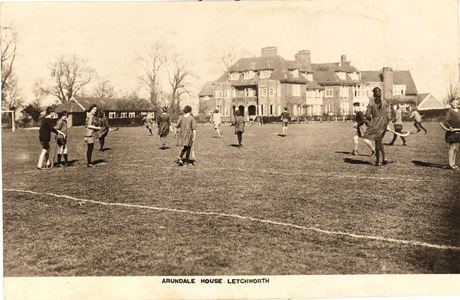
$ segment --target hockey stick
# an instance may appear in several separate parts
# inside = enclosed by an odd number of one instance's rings
[[[387,130],[388,131],[398,136],[402,137],[406,137],[410,135],[410,132],[402,133],[397,132],[393,130],[388,127]]]
[[[460,128],[453,128],[445,126],[445,124],[441,122],[440,121],[440,126],[441,126],[443,130],[450,132],[459,132],[460,130]]]

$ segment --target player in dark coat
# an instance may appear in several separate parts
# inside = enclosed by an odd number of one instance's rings
[[[374,165],[379,166],[387,164],[383,143],[382,141],[387,129],[389,121],[389,107],[388,102],[381,98],[381,89],[376,86],[373,90],[373,98],[370,102],[367,109],[366,113],[366,117],[369,121],[369,126],[367,130],[363,136],[364,139],[371,140],[375,140],[376,161]],[[382,160],[380,163],[380,157],[381,156]]]
[[[368,126],[369,122],[363,112],[359,110],[359,103],[355,103],[354,106],[354,110],[356,111],[355,118],[355,122],[353,127],[356,128],[356,132],[353,138],[354,138],[354,148],[352,152],[353,155],[358,155],[358,150],[359,138],[362,138],[365,130],[364,125]],[[364,141],[368,146],[371,150],[371,157],[375,152],[375,150],[372,142],[368,140],[364,139]]]
[[[167,109],[168,108],[164,107],[160,110],[163,112],[157,116],[157,120],[156,120],[158,127],[158,132],[162,146],[161,145],[160,149],[166,149],[166,143],[167,137],[170,131],[170,128],[171,124],[169,115],[167,113]]]
[[[51,137],[51,132],[62,135],[65,139],[66,135],[63,132],[54,128],[52,119],[54,115],[54,107],[46,107],[46,116],[42,119],[41,124],[39,131],[39,138],[42,148],[37,167],[37,169],[41,170],[45,168],[43,168],[43,162],[46,162],[46,169],[47,168],[51,167],[51,163],[49,159],[50,143]]]
[[[98,121],[101,128],[98,132],[100,147],[99,151],[104,151],[105,138],[106,138],[110,130],[108,123],[108,119],[105,115],[104,111],[102,110],[98,110],[97,114],[98,116]]]
[[[448,151],[449,168],[455,170],[459,170],[459,168],[456,164],[456,157],[460,141],[460,131],[454,131],[453,129],[460,129],[460,108],[459,110],[460,100],[456,99],[451,102],[451,108],[447,111],[444,122],[450,130],[446,132],[445,137],[445,141],[450,144],[449,153]]]
[[[236,115],[234,122],[235,130],[235,134],[237,135],[238,141],[238,147],[242,147],[242,136],[244,132],[245,124],[244,118],[239,110],[237,110],[235,111]]]

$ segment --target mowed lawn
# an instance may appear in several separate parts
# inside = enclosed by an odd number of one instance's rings
[[[324,123],[290,124],[287,138],[275,135],[282,130],[279,124],[248,126],[243,136],[243,148],[235,148],[236,139],[231,126],[223,125],[223,139],[217,139],[210,124],[199,125],[195,151],[198,162],[196,166],[177,166],[174,161],[180,150],[171,136],[168,142],[171,148],[160,151],[159,136],[150,136],[145,128],[123,128],[109,134],[105,144],[109,149],[103,153],[95,151],[94,158],[99,162],[95,168],[86,168],[82,128],[71,128],[69,136],[70,159],[75,161],[72,167],[42,171],[35,170],[40,148],[37,130],[19,130],[14,133],[4,131],[2,138],[3,184],[4,276],[176,275],[309,274],[440,273],[460,273],[460,202],[459,191],[460,173],[446,169],[448,147],[444,142],[444,134],[438,123],[426,123],[428,135],[422,133],[408,136],[408,147],[402,147],[399,139],[396,146],[385,148],[391,164],[380,167],[370,165],[369,151],[361,141],[359,156],[351,156],[354,130],[349,123]],[[414,130],[412,124],[406,123],[405,130]],[[152,210],[151,207],[177,210]],[[37,194],[17,191],[31,191]]]

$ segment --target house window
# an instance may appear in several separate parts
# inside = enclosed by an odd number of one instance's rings
[[[135,118],[135,112],[129,112],[129,113],[128,117],[131,118]]]
[[[307,90],[307,94],[306,92],[307,98],[314,98],[315,96],[315,90]]]
[[[292,96],[300,96],[300,85],[298,85],[294,84],[293,86],[292,84]]]
[[[341,101],[340,104],[340,111],[342,115],[348,115],[349,113],[349,105],[348,101]]]
[[[260,96],[265,97],[267,96],[267,88],[259,88],[259,92]]]
[[[264,70],[260,71],[260,79],[263,79],[270,78],[271,75],[271,71],[269,70]]]
[[[114,112],[109,112],[109,119],[112,119],[116,117],[116,113]]]
[[[223,95],[222,90],[215,90],[215,98],[218,99],[223,98]]]
[[[224,98],[229,98],[230,92],[229,90],[224,90]]]
[[[247,98],[248,97],[253,97],[255,93],[254,94],[254,89],[248,88],[246,91]]]
[[[325,92],[325,97],[328,98],[332,98],[333,96],[333,89],[326,89]]]
[[[255,75],[254,71],[247,71],[243,73],[244,75],[244,79],[252,79]]]
[[[299,70],[297,69],[293,69],[295,70],[291,70],[290,73],[292,76],[296,78],[299,77]]]
[[[238,80],[239,78],[239,73],[237,72],[231,72],[229,78],[230,76],[230,80]]]
[[[274,113],[273,109],[273,105],[269,105],[269,110],[270,108],[269,112],[270,110],[270,115],[273,115]]]
[[[349,89],[348,86],[341,86],[340,89],[340,97],[348,97],[349,93]]]
[[[127,117],[127,113],[126,112],[122,112],[120,115],[120,118],[126,118]]]
[[[393,88],[393,95],[405,95],[406,93],[406,85],[394,85]]]
[[[336,74],[339,78],[341,80],[346,80],[346,73],[341,71],[340,72],[336,72]]]
[[[305,78],[309,81],[313,81],[313,74],[311,73],[306,73]]]
[[[274,96],[275,94],[274,88],[269,88],[269,94],[270,96]]]

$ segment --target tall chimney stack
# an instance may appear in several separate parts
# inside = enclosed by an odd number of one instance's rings
[[[385,100],[392,98],[393,94],[393,86],[394,78],[393,69],[389,67],[384,67],[383,70],[383,96]]]
[[[261,49],[261,56],[264,57],[274,56],[278,55],[277,51],[277,47],[265,47]]]
[[[311,62],[310,50],[300,50],[295,56],[295,62],[301,66],[310,66]]]

